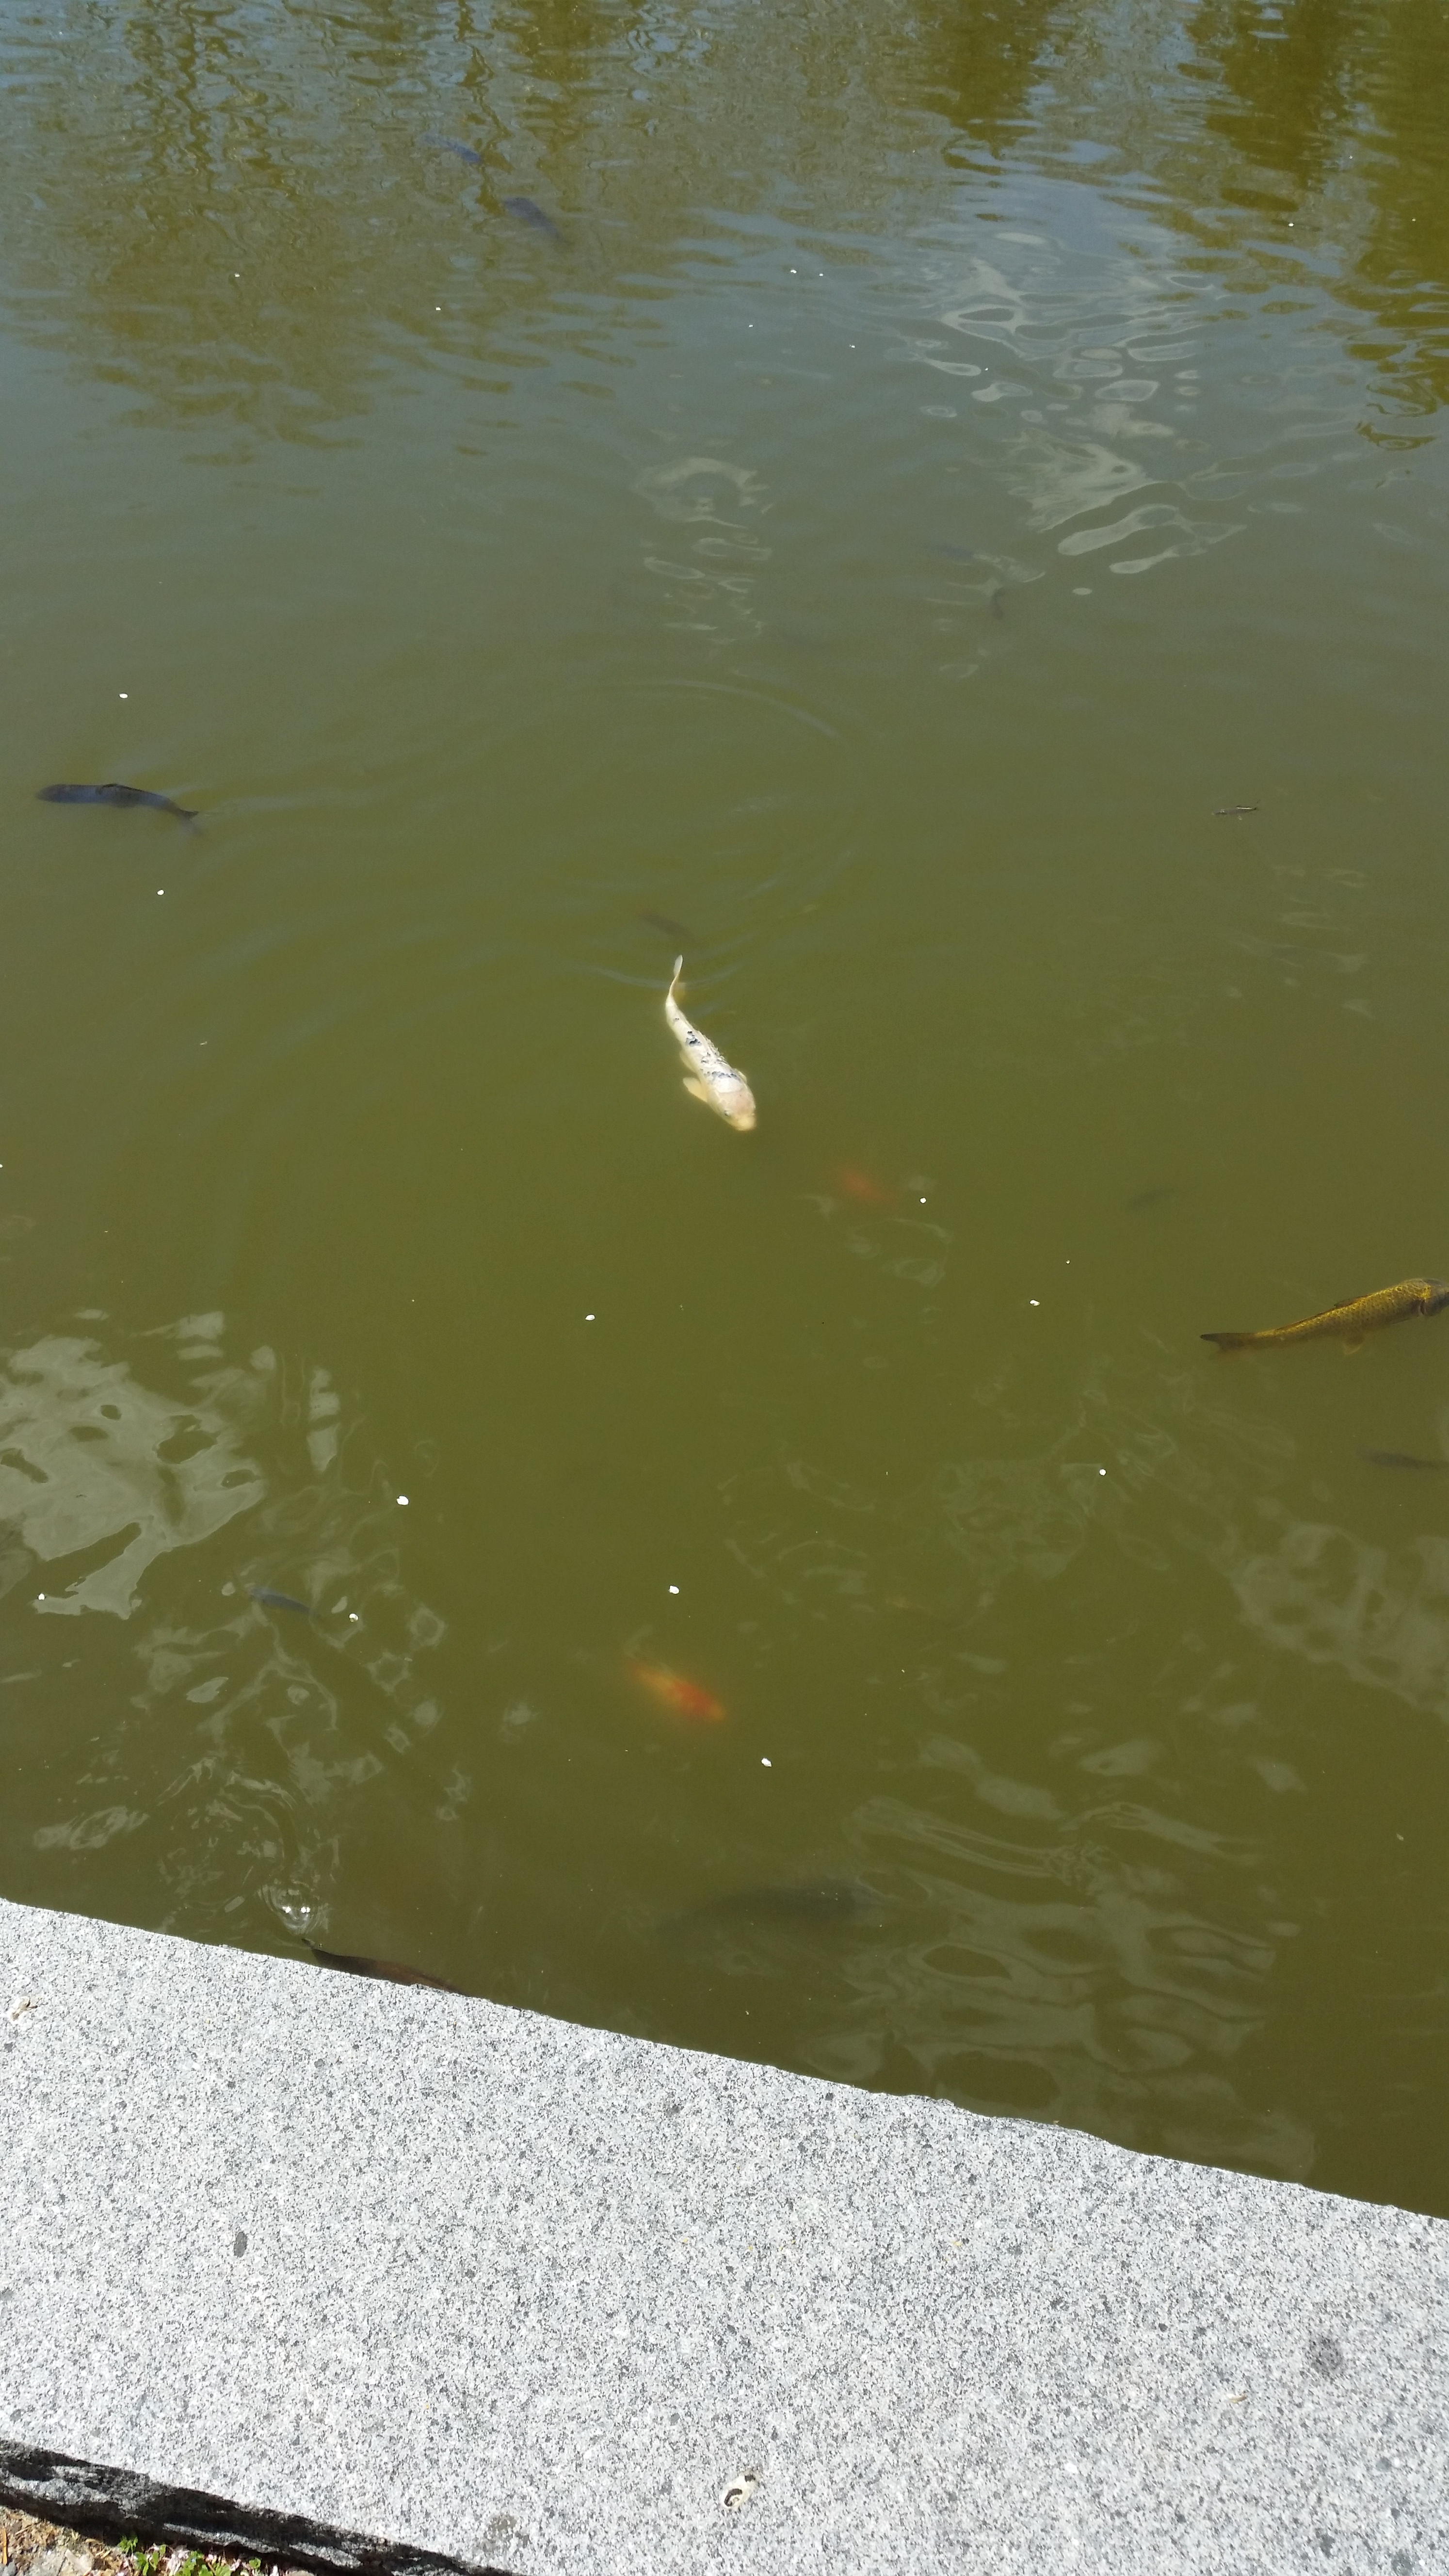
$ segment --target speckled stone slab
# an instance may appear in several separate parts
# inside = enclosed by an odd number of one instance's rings
[[[1121,2151],[1086,2136],[793,2077],[464,2000],[0,1903],[0,2486],[31,2502],[24,2464],[60,2457],[104,2494],[184,2494],[237,2535],[315,2537],[318,2565],[408,2566],[431,2556],[517,2576],[681,2576],[715,2567],[779,2576],[1041,2576],[1211,2570],[1230,2576],[1444,2576],[1449,2567],[1449,2226],[1411,2214]]]

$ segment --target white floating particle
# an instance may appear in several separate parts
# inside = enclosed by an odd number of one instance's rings
[[[590,1313],[585,1316],[584,1320],[591,1322],[597,1319],[593,1313]]]
[[[42,1602],[46,1599],[46,1595],[43,1592],[36,1597],[38,1601]]]
[[[349,1618],[351,1623],[356,1624],[360,1623],[360,1614],[354,1613],[349,1613]]]
[[[676,1584],[669,1584],[668,1589],[673,1596],[679,1594],[679,1586]]]
[[[1028,1301],[1031,1306],[1035,1307],[1039,1306],[1039,1300],[1033,1298]]]
[[[409,1502],[409,1497],[405,1494],[399,1494],[397,1498],[397,1504],[401,1507],[406,1507]]]
[[[761,1757],[761,1761],[762,1767],[773,1767],[769,1757]]]
[[[1099,1467],[1098,1472],[1100,1476],[1105,1476],[1107,1472],[1105,1467]]]
[[[119,698],[124,701],[128,698],[128,692],[123,691],[118,693]]]
[[[158,888],[156,891],[158,896],[164,895],[165,888]]]

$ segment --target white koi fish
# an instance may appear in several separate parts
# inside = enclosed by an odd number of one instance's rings
[[[741,1132],[755,1129],[757,1107],[745,1076],[730,1065],[715,1046],[685,1016],[673,997],[684,963],[682,955],[676,959],[664,1006],[668,1024],[679,1046],[685,1067],[684,1088]]]

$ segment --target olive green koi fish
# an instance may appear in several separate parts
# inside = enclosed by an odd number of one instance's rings
[[[1311,1340],[1341,1340],[1347,1356],[1357,1351],[1369,1333],[1412,1318],[1436,1314],[1449,1303],[1449,1281],[1414,1277],[1343,1303],[1305,1319],[1284,1326],[1253,1332],[1215,1332],[1202,1335],[1225,1353],[1281,1347]]]

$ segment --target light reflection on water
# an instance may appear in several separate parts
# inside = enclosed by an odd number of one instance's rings
[[[1444,984],[1437,669],[1449,236],[1428,16],[1368,0],[1266,45],[1255,10],[1077,5],[899,18],[824,7],[716,22],[671,8],[290,16],[239,0],[201,17],[12,13],[0,43],[8,460],[4,933],[0,1713],[6,1892],[264,1947],[385,1955],[509,2001],[1439,2207],[1448,1568],[1437,1479],[1376,1470],[1371,1453],[1443,1451],[1442,1336],[1220,1365],[1197,1337],[1444,1267],[1433,1156]],[[760,1131],[736,1140],[683,1097],[660,1005],[677,947],[694,1012],[756,1088]],[[37,805],[33,787],[87,777],[163,785],[202,815],[183,847],[163,817]]]
[[[421,1768],[451,1821],[471,1787],[460,1773],[443,1781],[423,1750],[442,1713],[426,1677],[446,1623],[402,1581],[396,1492],[344,1414],[327,1372],[260,1347],[239,1363],[225,1356],[225,1316],[214,1312],[143,1334],[130,1360],[109,1355],[100,1340],[53,1337],[11,1355],[3,1421],[0,1508],[10,1535],[6,1578],[47,1620],[99,1612],[135,1625],[122,1653],[100,1651],[101,1667],[127,1683],[78,1775],[51,1797],[61,1809],[31,1835],[38,1852],[84,1854],[144,1829],[171,1923],[198,1927],[276,1879],[324,1901],[337,1870],[340,1827],[361,1794],[410,1764]],[[186,1549],[199,1555],[158,1613],[145,1577],[160,1559]],[[71,1661],[22,1675],[42,1709]],[[104,1800],[73,1803],[77,1787]]]

